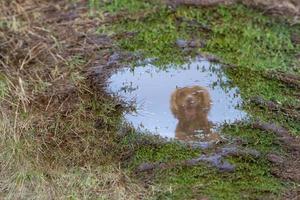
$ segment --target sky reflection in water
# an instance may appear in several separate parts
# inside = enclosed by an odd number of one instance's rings
[[[132,69],[126,68],[120,70],[111,76],[108,82],[108,91],[121,96],[125,100],[135,100],[137,105],[137,112],[124,114],[125,119],[135,127],[169,138],[175,138],[183,140],[196,140],[197,134],[204,135],[213,133],[212,127],[216,128],[225,123],[232,123],[246,118],[246,113],[239,109],[242,100],[238,92],[238,87],[228,87],[228,79],[222,71],[221,66],[196,58],[191,63],[186,64],[179,68],[171,67],[165,70],[161,70],[150,64]]]

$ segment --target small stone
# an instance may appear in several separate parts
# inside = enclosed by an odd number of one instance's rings
[[[181,39],[177,39],[176,41],[176,45],[181,48],[185,48],[188,47],[188,42],[185,40]]]
[[[233,172],[235,170],[235,166],[231,164],[222,158],[222,155],[214,154],[215,155],[206,156],[204,155],[202,156],[197,160],[206,162],[217,168],[222,172]]]

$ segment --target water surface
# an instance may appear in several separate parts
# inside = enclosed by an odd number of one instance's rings
[[[124,114],[125,119],[136,128],[166,137],[182,140],[209,140],[218,138],[217,128],[226,123],[231,123],[242,120],[246,118],[246,113],[239,108],[242,101],[237,87],[228,87],[229,80],[222,70],[220,65],[213,65],[209,62],[198,58],[189,63],[185,64],[180,67],[171,66],[163,70],[149,64],[132,69],[128,68],[121,69],[111,76],[108,82],[108,91],[118,95],[126,101],[136,101],[136,112],[128,113]]]

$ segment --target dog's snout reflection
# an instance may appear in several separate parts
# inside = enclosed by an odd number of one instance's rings
[[[193,140],[200,140],[202,135],[202,140],[219,140],[219,135],[211,132],[211,124],[208,119],[208,114],[210,110],[211,106],[211,99],[208,91],[206,88],[199,86],[189,87],[179,88],[174,91],[171,96],[171,109],[174,117],[178,119],[178,123],[176,129],[176,138],[180,140],[188,141]]]

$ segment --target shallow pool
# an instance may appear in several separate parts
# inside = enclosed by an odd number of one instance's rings
[[[122,68],[110,77],[107,88],[108,92],[119,95],[123,100],[128,101],[134,100],[136,104],[136,111],[131,113],[124,114],[125,119],[136,128],[166,137],[184,140],[202,140],[213,139],[218,136],[217,131],[219,127],[225,123],[231,123],[245,119],[247,115],[240,107],[242,100],[240,96],[238,87],[229,86],[229,81],[222,69],[221,65],[211,63],[200,58],[196,58],[190,62],[179,67],[170,65],[167,69],[161,69],[151,64],[133,68]]]

